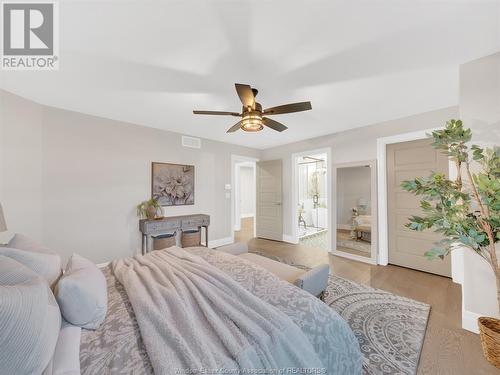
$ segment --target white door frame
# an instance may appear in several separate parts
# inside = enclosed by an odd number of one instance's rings
[[[291,161],[292,179],[291,196],[292,194],[291,216],[290,214],[291,220],[292,235],[289,239],[288,236],[283,236],[283,241],[296,244],[299,244],[298,231],[298,216],[297,212],[298,200],[298,177],[297,168],[298,170],[297,159],[300,157],[318,154],[326,154],[327,156],[326,164],[327,174],[327,204],[328,208],[327,223],[328,230],[327,235],[327,241],[330,245],[330,250],[332,245],[332,238],[331,234],[332,230],[332,172],[332,166],[331,147],[325,148],[310,150],[292,154]]]
[[[387,187],[386,146],[389,144],[404,142],[427,138],[430,133],[435,130],[442,129],[441,127],[429,129],[380,138],[377,139],[377,163],[378,185],[378,218],[379,236],[378,257],[377,261],[379,265],[387,265],[389,253],[388,248],[388,221],[387,198]],[[456,175],[455,163],[449,161],[449,178],[454,179]],[[458,272],[458,267],[454,267],[454,262],[457,263],[452,251],[452,278],[454,279],[460,275],[454,275],[454,270]]]
[[[255,181],[256,169],[256,163],[260,160],[257,158],[244,156],[233,154],[231,156],[231,242],[234,243],[234,230],[236,221],[235,212],[236,199],[238,195],[237,190],[238,186],[237,177],[238,173],[237,169],[239,169],[239,164],[246,163],[253,164],[254,168],[254,179]],[[254,236],[255,238],[256,227],[255,223],[256,217],[254,215]]]
[[[337,173],[338,169],[344,168],[365,166],[366,165],[370,166],[370,196],[372,221],[371,226],[371,257],[365,257],[336,250],[337,238],[337,205],[336,203],[332,223],[332,235],[332,243],[333,245],[331,253],[338,256],[371,264],[377,264],[378,244],[378,222],[377,217],[378,213],[377,190],[377,160],[368,160],[366,161],[360,161],[337,164],[334,165],[334,180],[333,193],[335,197],[335,202],[337,202]]]

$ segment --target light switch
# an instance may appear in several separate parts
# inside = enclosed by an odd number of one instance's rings
[[[226,192],[225,195],[226,199],[230,199],[231,197],[231,193],[230,192]]]
[[[225,184],[225,190],[231,190],[231,184]]]

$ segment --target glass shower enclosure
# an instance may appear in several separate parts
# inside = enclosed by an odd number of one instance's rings
[[[326,154],[317,155],[303,156],[298,161],[298,223],[298,234],[301,241],[310,237],[318,237],[321,233],[324,237],[325,247],[328,221],[327,192],[327,171]]]

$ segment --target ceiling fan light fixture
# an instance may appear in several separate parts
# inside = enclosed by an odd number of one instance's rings
[[[244,115],[242,119],[241,129],[248,132],[255,132],[260,131],[263,129],[262,116],[261,117],[260,113],[257,113],[253,112],[255,113],[249,113]]]
[[[258,132],[262,130],[266,127],[278,132],[283,132],[289,128],[283,124],[268,117],[271,115],[277,115],[312,110],[311,102],[300,102],[287,104],[269,108],[263,110],[262,105],[255,100],[258,93],[258,90],[246,84],[241,84],[235,83],[236,91],[242,104],[242,108],[241,113],[234,112],[218,111],[194,110],[192,113],[202,115],[221,115],[241,117],[241,120],[229,128],[225,133],[233,133],[241,129],[246,132]]]

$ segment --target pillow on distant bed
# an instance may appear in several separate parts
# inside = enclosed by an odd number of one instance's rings
[[[101,270],[93,263],[77,254],[73,254],[67,265],[66,272],[57,284],[55,292],[62,314],[65,320],[74,325],[89,329],[97,329],[104,320],[107,312],[107,285],[106,280]]]
[[[40,374],[47,366],[53,355],[61,326],[61,315],[54,297],[45,280],[27,267],[11,258],[0,256],[0,365],[0,374]]]
[[[27,237],[20,234],[16,234],[9,242],[6,247],[0,247],[0,255],[7,256],[21,263],[35,272],[46,280],[52,288],[62,273],[61,268],[61,259],[59,255],[51,251],[47,248],[30,239]]]

